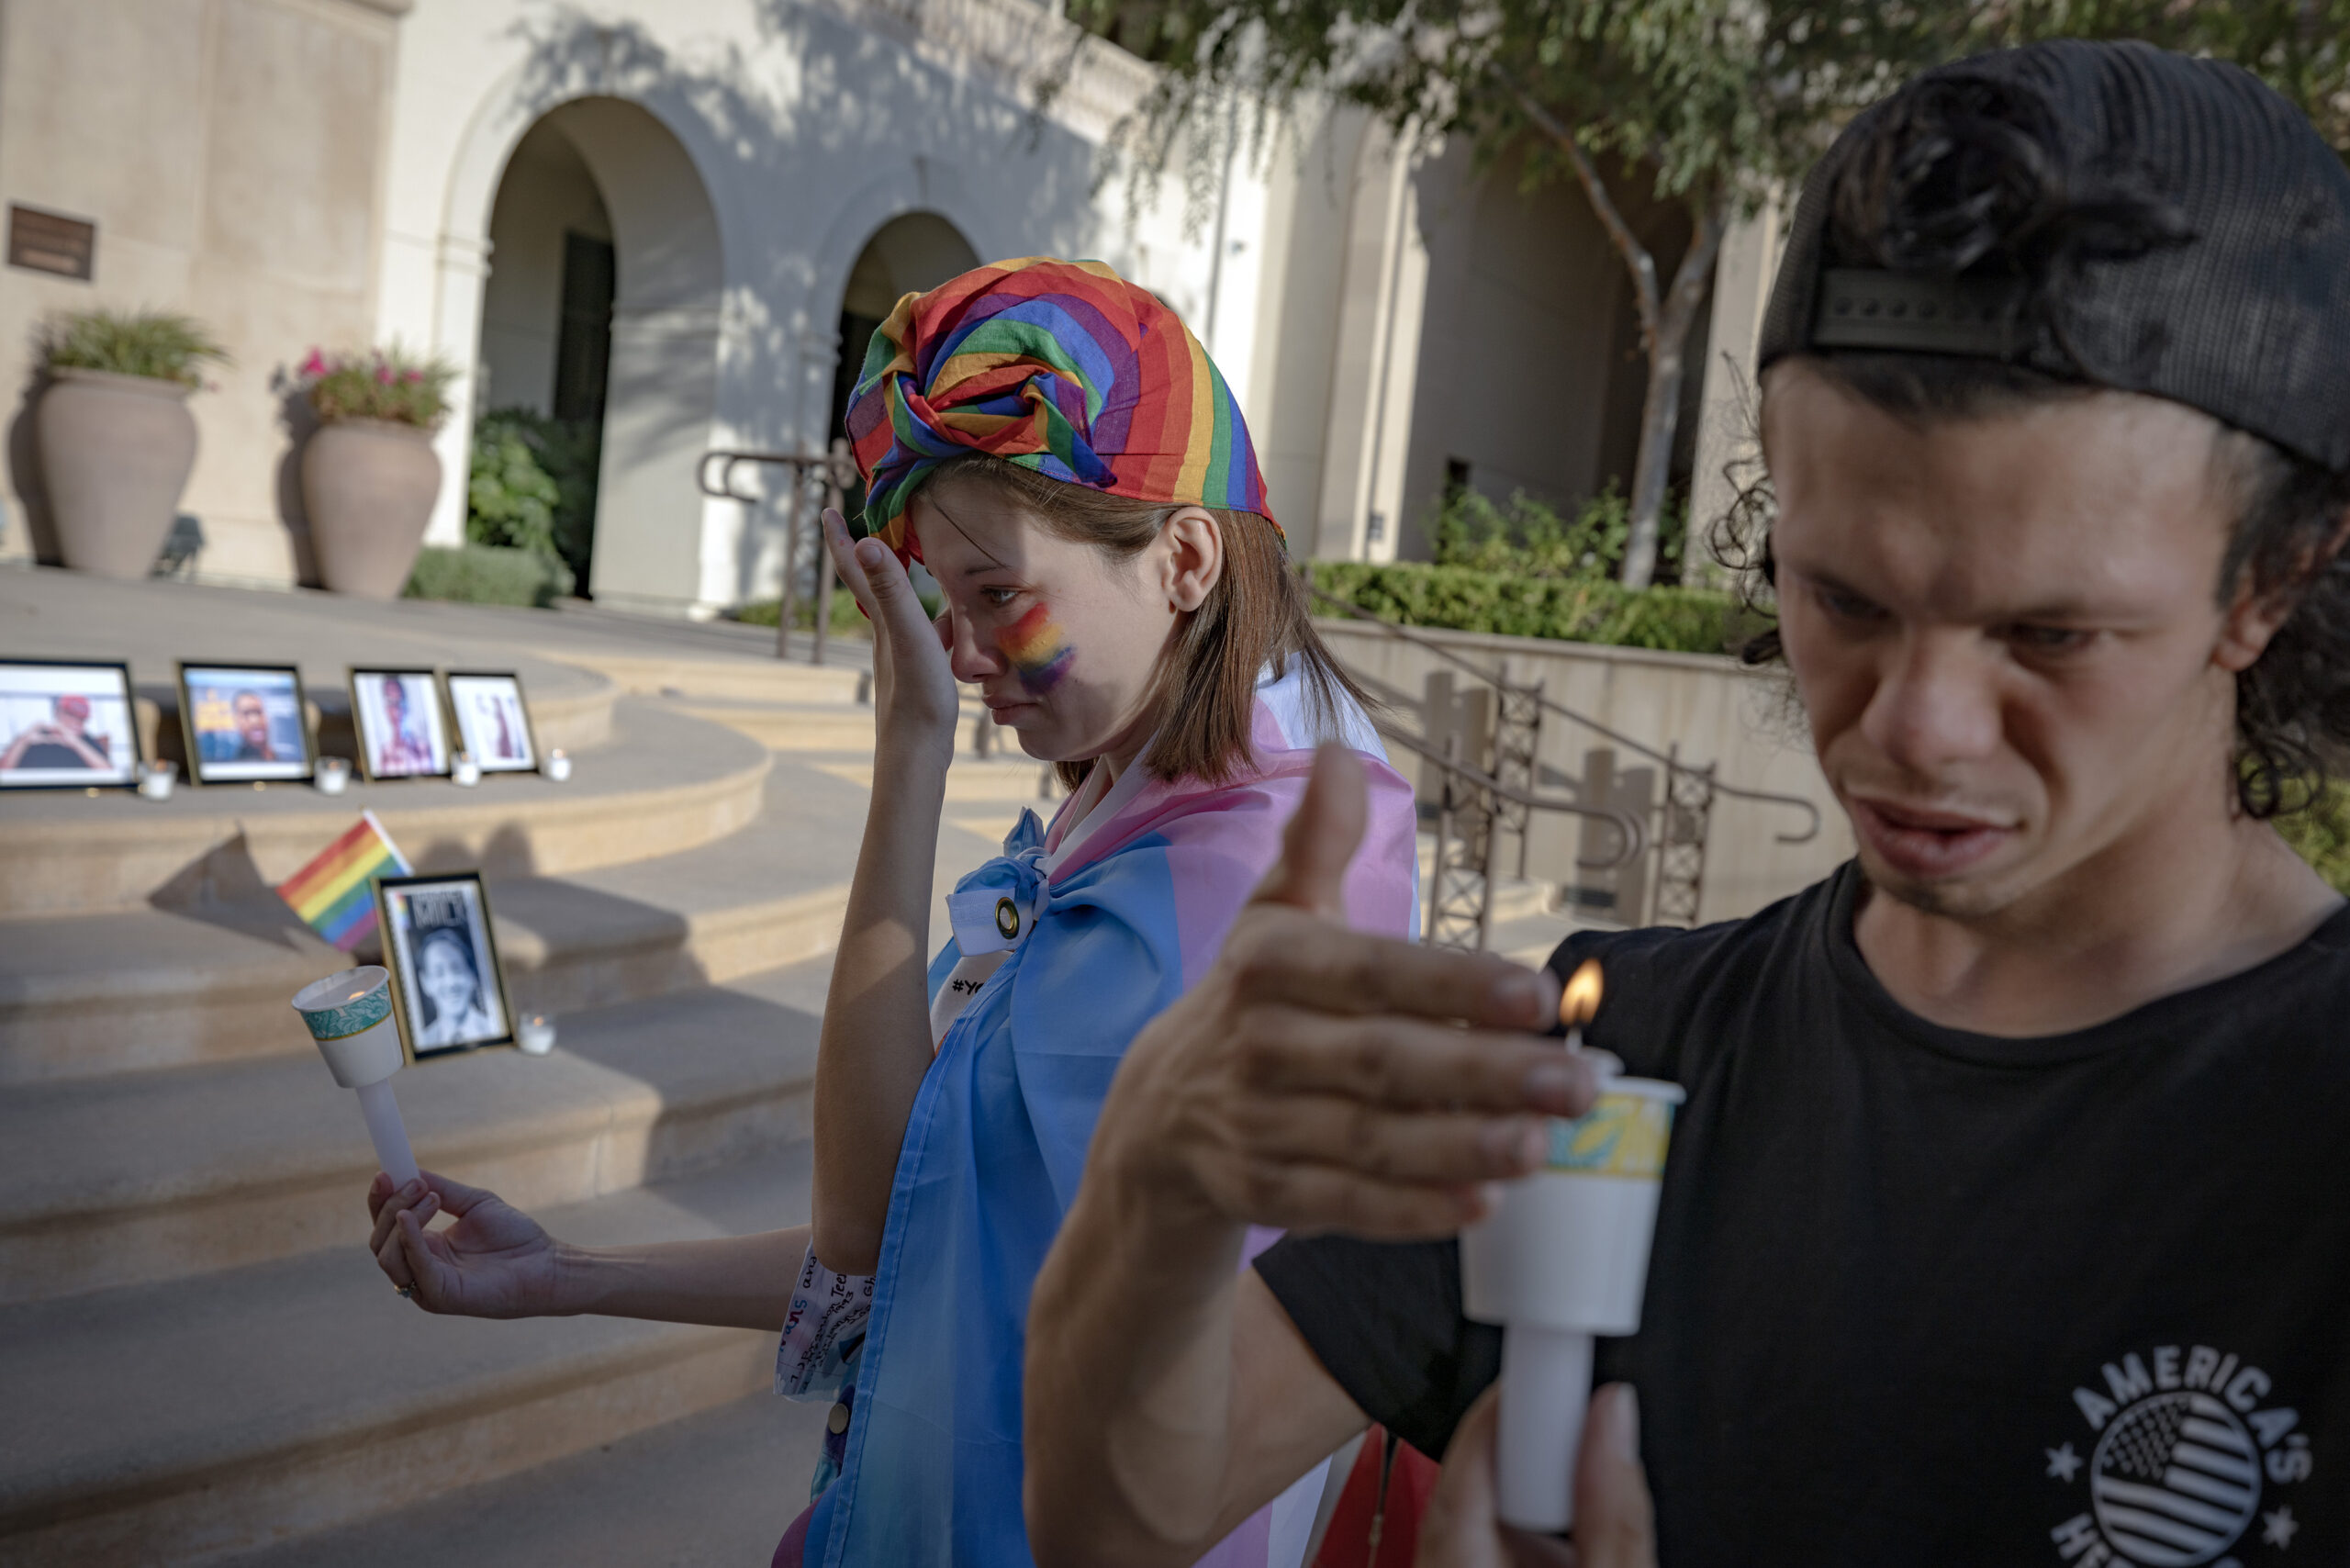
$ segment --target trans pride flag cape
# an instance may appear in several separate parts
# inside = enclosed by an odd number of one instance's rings
[[[1026,815],[1000,857],[961,880],[957,901],[994,889],[1022,912],[1019,938],[948,1026],[909,1118],[891,1196],[842,1472],[811,1518],[802,1562],[825,1568],[1029,1568],[1022,1506],[1022,1372],[1026,1314],[1032,1284],[1074,1193],[1098,1113],[1122,1054],[1142,1026],[1203,975],[1248,896],[1278,856],[1281,830],[1302,797],[1315,743],[1295,667],[1288,678],[1260,686],[1253,734],[1260,771],[1221,786],[1155,779],[1136,765],[1073,827],[1069,804],[1044,834]],[[1392,767],[1363,714],[1346,712],[1343,738],[1365,756],[1371,806],[1366,837],[1346,883],[1348,918],[1359,928],[1408,937],[1414,925],[1416,829],[1411,788]],[[1318,1471],[1251,1519],[1203,1561],[1218,1568],[1297,1568],[1314,1519]],[[934,994],[964,957],[950,939],[929,971]]]

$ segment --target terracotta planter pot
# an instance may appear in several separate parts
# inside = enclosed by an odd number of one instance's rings
[[[197,450],[197,428],[185,402],[192,389],[174,381],[62,367],[42,395],[37,412],[37,439],[44,484],[65,566],[112,577],[142,578],[151,573],[173,521]]]
[[[312,435],[302,455],[302,487],[315,558],[322,585],[334,591],[379,600],[398,596],[414,566],[442,481],[442,464],[431,445],[431,432],[406,424],[363,419],[327,423]]]

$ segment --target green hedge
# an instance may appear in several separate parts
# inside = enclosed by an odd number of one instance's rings
[[[425,547],[403,592],[406,598],[474,603],[544,607],[573,591],[573,575],[562,563],[531,549],[469,544],[458,548]]]
[[[1376,614],[1408,625],[1673,651],[1721,654],[1743,634],[1745,618],[1730,596],[1714,590],[1665,587],[1633,591],[1611,580],[1540,577],[1424,563],[1316,562],[1312,568],[1315,587]],[[1341,616],[1336,608],[1317,604],[1316,614]]]

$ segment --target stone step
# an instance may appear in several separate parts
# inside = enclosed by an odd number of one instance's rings
[[[681,692],[666,693],[677,711],[725,725],[778,752],[856,753],[869,756],[874,747],[874,710],[867,703],[845,706],[839,703],[783,702]],[[953,745],[957,760],[992,764],[1008,759],[1043,767],[1024,756],[1013,734],[985,722],[985,708],[970,689],[965,689]],[[982,731],[987,732],[989,752],[984,758],[978,754]]]
[[[353,784],[333,800],[304,787],[182,789],[169,801],[152,802],[129,792],[0,792],[0,917],[54,916],[243,900],[264,895],[372,808],[419,870],[477,868],[493,874],[561,875],[680,852],[733,834],[758,814],[770,760],[766,750],[725,728],[667,711],[655,700],[622,700],[614,715],[616,744],[581,758],[571,779],[561,785],[535,775],[488,778],[469,790],[439,779]]]
[[[1067,794],[1049,765],[1018,755],[978,759],[966,749],[959,751],[946,776],[945,799],[950,804],[980,801],[1032,806],[1044,817]],[[870,790],[874,769],[871,762],[820,761],[811,765],[824,775],[865,790]]]
[[[822,666],[749,657],[608,652],[557,644],[549,655],[606,677],[629,693],[642,695],[682,695],[719,700],[789,704],[853,704],[869,700],[870,673],[852,664]]]
[[[729,1564],[750,1568],[767,1561],[784,1529],[805,1504],[805,1489],[820,1453],[828,1406],[796,1403],[762,1392],[497,1480],[422,1500],[396,1513],[225,1560],[225,1568],[412,1568],[428,1563],[454,1568],[570,1568],[600,1563],[689,1568]]]
[[[144,708],[175,713],[177,659],[298,666],[307,694],[327,722],[320,741],[330,755],[350,756],[346,672],[352,666],[511,670],[520,678],[539,745],[576,753],[604,744],[620,684],[547,648],[542,633],[556,617],[408,600],[382,605],[324,593],[253,591],[162,580],[116,581],[56,568],[0,572],[0,655],[127,662]],[[154,756],[151,714],[142,714],[142,739]]]
[[[0,1560],[21,1568],[197,1563],[415,1506],[422,1500],[587,1451],[699,1411],[733,1406],[772,1382],[774,1335],[591,1317],[502,1322],[432,1317],[397,1297],[365,1253],[363,1215],[352,1203],[323,1250],[184,1282],[0,1309],[0,1385],[9,1389],[10,1419],[0,1432]],[[586,1244],[705,1238],[805,1222],[808,1148],[778,1145],[698,1180],[619,1193],[571,1207],[534,1209],[554,1235]],[[806,1482],[804,1466],[772,1478],[773,1543]],[[676,1562],[588,1549],[573,1562]]]
[[[502,961],[516,1011],[559,1014],[736,979],[827,952],[836,941],[869,791],[865,786],[785,760],[767,775],[761,814],[733,834],[671,856],[554,879],[493,875],[487,880]],[[63,919],[0,921],[0,1083],[38,1081],[312,1050],[286,1008],[294,990],[351,961],[302,925],[273,893],[227,902]]]
[[[669,699],[672,711],[726,726],[769,750],[790,752],[871,752],[874,745],[874,709],[847,703],[780,702],[698,694],[681,695]]]
[[[293,1054],[213,1066],[18,1086],[0,1099],[0,1302],[56,1299],[119,1286],[179,1280],[296,1255],[346,1239],[376,1165],[354,1100],[314,1058]],[[501,1048],[422,1063],[394,1080],[419,1160],[533,1208],[580,1201],[713,1168],[808,1136],[813,1067],[829,962],[819,958],[746,980],[591,1011],[562,1019],[557,1050],[541,1058]]]

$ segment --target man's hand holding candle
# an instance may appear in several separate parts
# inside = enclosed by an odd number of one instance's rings
[[[1342,881],[1363,827],[1360,767],[1343,749],[1326,748],[1275,868],[1238,919],[1211,971],[1136,1039],[1105,1101],[1080,1193],[1032,1296],[1026,1387],[1028,1529],[1038,1562],[1187,1563],[1364,1425],[1366,1417],[1310,1358],[1262,1282],[1237,1271],[1249,1224],[1400,1240],[1451,1236],[1487,1211],[1487,1183],[1528,1174],[1545,1161],[1550,1117],[1581,1115],[1595,1098],[1591,1063],[1541,1036],[1558,1014],[1556,981],[1494,956],[1440,951],[1351,932],[1342,924]]]
[[[1588,1064],[1539,1036],[1556,1014],[1558,989],[1552,977],[1489,955],[1449,952],[1351,932],[1343,924],[1342,880],[1363,826],[1360,769],[1347,752],[1326,747],[1277,865],[1237,922],[1215,965],[1129,1049],[1097,1127],[1092,1165],[1151,1193],[1156,1209],[1224,1229],[1248,1223],[1399,1239],[1449,1236],[1484,1212],[1484,1182],[1525,1174],[1542,1163],[1550,1115],[1580,1114],[1594,1092]]]
[[[1469,1408],[1444,1456],[1443,1471],[1422,1519],[1415,1568],[1657,1568],[1652,1504],[1639,1461],[1638,1399],[1629,1385],[1611,1384],[1593,1396],[1572,1482],[1575,1503],[1574,1543],[1507,1527],[1499,1519],[1496,1447],[1502,1387],[1496,1383]]]

